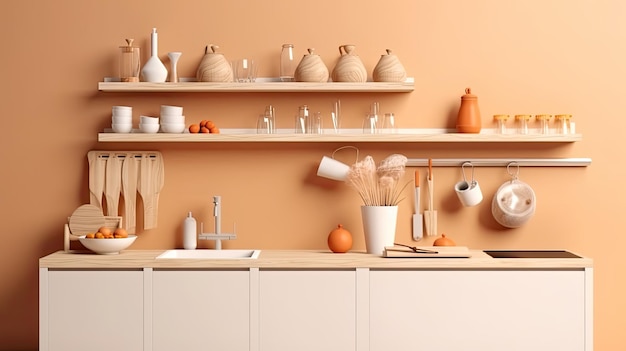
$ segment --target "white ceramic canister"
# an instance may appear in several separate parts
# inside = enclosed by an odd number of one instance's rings
[[[190,211],[187,218],[185,218],[183,225],[183,249],[196,249],[197,245],[197,223],[195,219],[192,215],[192,212]]]

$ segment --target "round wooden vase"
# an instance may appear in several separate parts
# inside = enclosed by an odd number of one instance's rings
[[[406,77],[406,72],[404,67],[401,63],[397,56],[389,49],[386,50],[387,54],[386,55],[382,55],[378,62],[373,71],[373,77],[372,77],[375,82],[401,82],[405,81]]]
[[[295,80],[298,82],[327,82],[329,77],[329,73],[328,69],[323,62],[320,56],[314,53],[314,48],[308,48],[308,54],[305,54],[296,68],[295,73]]]
[[[466,94],[461,97],[461,103],[457,117],[456,128],[459,133],[479,133],[481,130],[481,118],[477,98],[478,96],[471,94],[471,88],[466,88],[465,92]]]
[[[205,54],[202,59],[197,70],[196,77],[197,81],[202,82],[233,82],[233,72],[231,66],[222,53],[217,53],[218,46],[214,45],[210,45],[205,48]]]
[[[331,75],[333,82],[367,82],[367,72],[359,56],[354,53],[355,45],[341,45],[339,47],[340,57]]]

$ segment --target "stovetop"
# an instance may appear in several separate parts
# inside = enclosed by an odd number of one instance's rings
[[[562,250],[482,250],[487,254],[494,258],[582,258],[568,251]]]

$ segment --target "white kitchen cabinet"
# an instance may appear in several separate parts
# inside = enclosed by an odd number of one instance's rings
[[[40,325],[40,350],[45,351],[101,351],[119,350],[136,351],[143,351],[143,270],[90,270],[44,270],[43,277],[40,281],[40,289],[48,293],[41,297],[40,312],[42,317],[46,318],[45,323]]]
[[[200,350],[240,351],[250,350],[250,270],[153,270],[152,278],[152,350],[157,351],[183,350],[187,351]]]
[[[356,274],[354,270],[261,270],[259,280],[259,351],[336,351],[356,350]]]
[[[392,350],[396,351],[411,350],[447,351],[451,350],[478,351],[522,351],[586,350],[586,316],[586,304],[585,272],[579,270],[371,270],[370,278],[370,351]]]

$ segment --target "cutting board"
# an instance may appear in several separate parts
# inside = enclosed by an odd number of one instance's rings
[[[94,205],[86,204],[78,207],[69,218],[69,229],[72,235],[77,236],[85,235],[89,233],[94,233],[101,227],[105,225],[105,217],[101,209]]]
[[[471,254],[467,247],[457,246],[431,246],[419,247],[417,248],[432,251],[435,253],[415,253],[409,248],[397,246],[386,246],[382,257],[389,258],[470,258]]]

